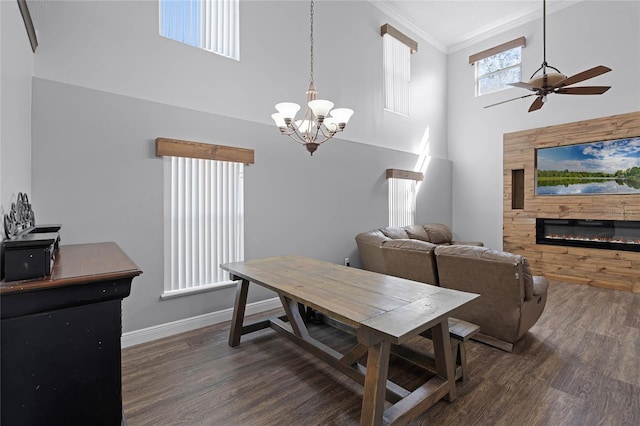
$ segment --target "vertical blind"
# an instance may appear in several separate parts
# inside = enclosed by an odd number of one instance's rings
[[[239,0],[160,0],[160,31],[161,35],[186,44],[205,49],[224,56],[239,60]]]
[[[389,226],[398,227],[412,225],[415,223],[415,217],[416,205],[415,201],[416,195],[416,181],[407,179],[388,178],[389,188]]]
[[[410,89],[409,85],[410,81],[410,61],[411,49],[405,44],[389,34],[385,34],[382,38],[384,43],[383,50],[385,101],[385,109],[408,116],[410,104]]]
[[[231,162],[175,157],[171,157],[170,186],[170,252],[168,261],[170,265],[170,288],[166,288],[165,292],[204,286],[229,281],[228,273],[219,268],[219,264],[244,260],[244,219],[243,164]]]

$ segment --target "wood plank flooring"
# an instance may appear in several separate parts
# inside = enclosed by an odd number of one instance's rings
[[[640,425],[640,294],[552,281],[546,309],[539,321],[515,347],[512,354],[472,341],[468,345],[468,363],[471,379],[466,383],[458,382],[458,399],[453,403],[440,401],[411,424],[416,425]],[[240,346],[231,349],[227,344],[230,323],[223,323],[125,349],[122,353],[123,402],[128,426],[155,425],[358,425],[363,388],[271,330],[266,330],[243,336]],[[417,386],[427,372],[394,358],[389,377],[409,389]],[[313,336],[339,350],[344,350],[354,343],[353,337],[326,326],[315,326],[310,328]]]

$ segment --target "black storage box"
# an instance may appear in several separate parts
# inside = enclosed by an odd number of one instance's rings
[[[34,279],[41,279],[51,274],[55,254],[59,241],[59,233],[60,225],[46,225],[42,226],[37,226],[27,230],[10,239],[3,241],[2,269],[4,273],[4,281],[12,281]]]

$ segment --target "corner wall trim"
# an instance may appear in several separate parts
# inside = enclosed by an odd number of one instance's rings
[[[184,319],[124,333],[121,338],[121,347],[124,348],[148,342],[173,335],[212,325],[231,320],[233,311],[233,307],[222,310]],[[247,304],[245,315],[250,315],[282,307],[280,300],[277,298],[273,298]]]

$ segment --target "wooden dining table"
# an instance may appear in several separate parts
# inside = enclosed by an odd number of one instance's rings
[[[418,416],[442,398],[450,402],[456,400],[456,392],[454,372],[455,362],[452,357],[447,318],[476,299],[479,295],[449,289],[299,256],[280,256],[219,265],[238,282],[228,345],[239,346],[242,335],[270,327],[346,375],[364,386],[360,425],[404,424]],[[410,339],[427,331],[431,334],[437,373],[417,389],[410,391],[389,380],[388,375],[391,346],[404,344]],[[344,354],[311,337],[299,306],[305,306],[351,328],[357,336],[357,342]],[[245,325],[243,321],[250,282],[274,291],[281,300],[286,315]],[[357,361],[367,354],[366,367]],[[392,404],[385,410],[385,400]]]

